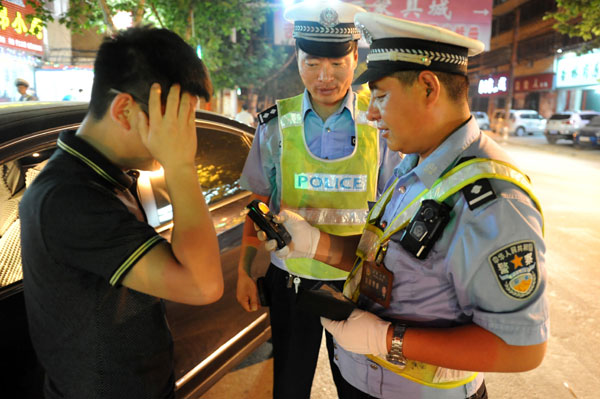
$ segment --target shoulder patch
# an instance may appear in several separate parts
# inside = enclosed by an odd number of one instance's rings
[[[496,194],[493,189],[489,180],[484,178],[485,179],[480,179],[471,184],[466,186],[461,190],[470,209],[473,210],[486,203],[496,198]]]
[[[535,245],[533,241],[520,241],[508,245],[496,251],[489,256],[489,260],[493,273],[496,277],[502,291],[508,296],[515,299],[525,299],[531,296],[536,290],[539,285],[539,271],[537,263],[536,250]]]
[[[272,119],[278,115],[277,105],[274,105],[261,112],[257,115],[257,119],[259,120],[259,124],[265,124]]]

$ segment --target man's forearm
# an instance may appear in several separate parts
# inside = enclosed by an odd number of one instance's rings
[[[314,259],[343,270],[350,271],[356,259],[356,249],[361,236],[339,236],[331,235],[321,231],[320,236],[319,243],[315,254]]]
[[[450,328],[407,328],[404,338],[403,347],[403,354],[406,358],[453,369],[462,370],[489,372],[518,372],[530,370],[538,366],[541,362],[545,352],[546,344],[523,346],[508,345],[496,335],[475,324],[471,324],[463,326]],[[388,351],[391,347],[392,332],[388,330]]]
[[[173,170],[165,169],[165,178],[173,209],[173,216],[174,224],[171,243],[173,254],[182,266],[188,268],[195,278],[197,282],[203,286],[208,287],[217,284],[217,288],[223,286],[218,242],[210,213],[205,201],[198,179],[195,165],[189,165]]]

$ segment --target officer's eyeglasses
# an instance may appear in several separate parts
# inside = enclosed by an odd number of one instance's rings
[[[147,115],[149,115],[149,107],[147,102],[142,100],[137,96],[134,94],[127,92],[122,91],[117,89],[111,88],[110,90],[109,88],[109,93],[117,95],[118,94],[125,93],[131,95],[132,98],[138,103],[140,107],[146,114]]]

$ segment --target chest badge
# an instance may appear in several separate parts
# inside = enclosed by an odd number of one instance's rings
[[[506,246],[493,253],[489,258],[492,269],[503,292],[510,297],[517,299],[526,299],[534,293],[539,284],[539,271],[537,262],[535,245],[533,241],[521,241]]]

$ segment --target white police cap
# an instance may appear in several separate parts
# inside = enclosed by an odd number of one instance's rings
[[[284,13],[284,19],[294,23],[293,37],[300,48],[309,54],[326,57],[340,57],[346,55],[354,48],[352,42],[360,39],[360,32],[354,24],[354,15],[366,10],[355,5],[335,0],[312,0],[294,4],[286,9]]]
[[[401,19],[374,13],[363,12],[355,14],[355,24],[371,47],[367,57],[367,70],[356,79],[354,84],[360,84],[380,79],[397,71],[410,70],[429,70],[466,75],[467,71],[468,57],[481,53],[484,49],[484,45],[481,41],[469,38],[446,29],[431,25]]]

